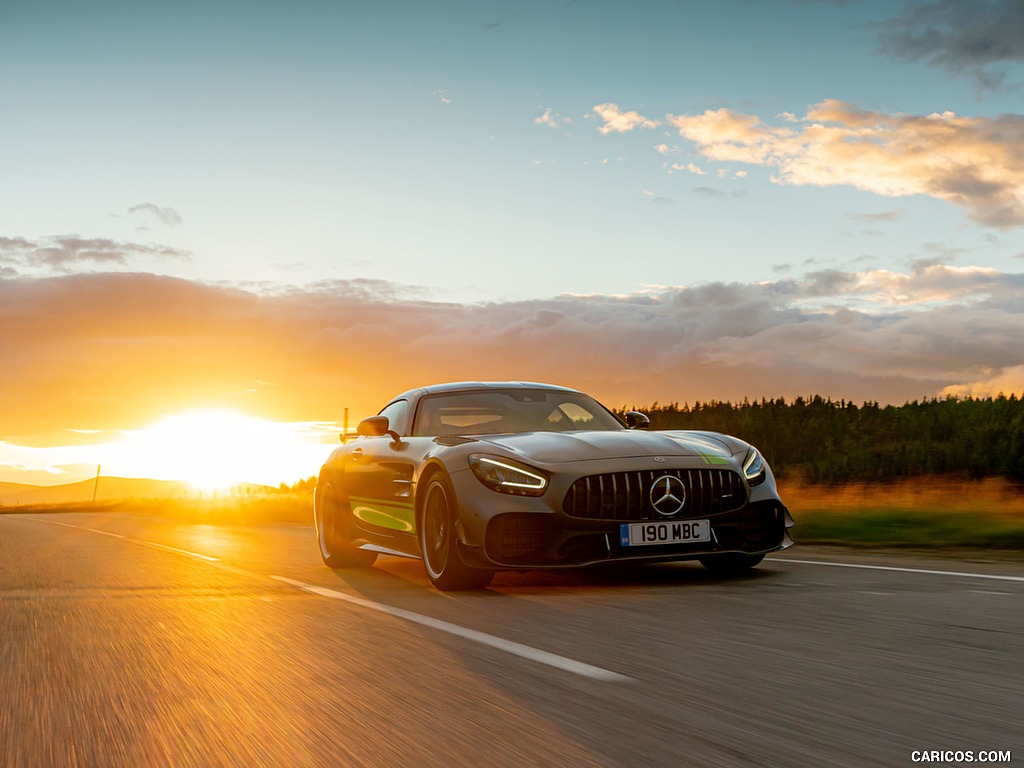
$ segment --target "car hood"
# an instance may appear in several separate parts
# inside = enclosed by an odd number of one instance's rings
[[[645,432],[647,431],[620,431],[534,432],[527,433],[478,437],[479,442],[494,445],[533,461],[544,463],[554,463],[613,458],[676,457],[698,457],[709,463],[721,463],[746,446],[733,438],[712,433],[685,431]]]

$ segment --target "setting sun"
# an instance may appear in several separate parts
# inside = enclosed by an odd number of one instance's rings
[[[297,480],[315,473],[329,449],[325,444],[336,432],[323,425],[274,422],[227,410],[191,412],[166,416],[148,427],[127,431],[122,442],[109,446],[111,454],[110,469],[112,473],[163,479],[183,480],[202,491],[224,490],[241,483],[258,483],[271,485]]]

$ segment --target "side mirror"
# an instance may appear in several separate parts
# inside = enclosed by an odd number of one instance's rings
[[[630,429],[635,429],[646,430],[650,428],[650,420],[646,414],[636,411],[630,411],[625,414],[626,425]]]
[[[361,436],[372,437],[377,437],[386,435],[390,435],[395,442],[400,442],[400,436],[389,428],[390,426],[388,417],[379,415],[366,418],[360,421],[357,428],[357,434]]]
[[[389,419],[385,416],[374,416],[363,419],[359,422],[357,428],[357,434],[361,436],[373,437],[376,436],[382,436],[387,433],[389,426]]]

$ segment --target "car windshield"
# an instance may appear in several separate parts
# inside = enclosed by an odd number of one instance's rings
[[[444,393],[424,396],[419,402],[412,435],[419,436],[506,434],[538,431],[555,432],[586,430],[621,430],[625,428],[614,415],[590,397],[581,393],[532,389],[496,389],[492,390]]]

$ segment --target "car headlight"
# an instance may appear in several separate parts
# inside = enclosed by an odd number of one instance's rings
[[[743,473],[750,487],[754,487],[764,482],[767,478],[766,463],[760,453],[755,448],[750,448],[746,457],[743,463]]]
[[[477,478],[491,490],[514,495],[541,496],[546,489],[549,480],[538,470],[509,459],[481,454],[471,454],[469,458],[469,464]]]

